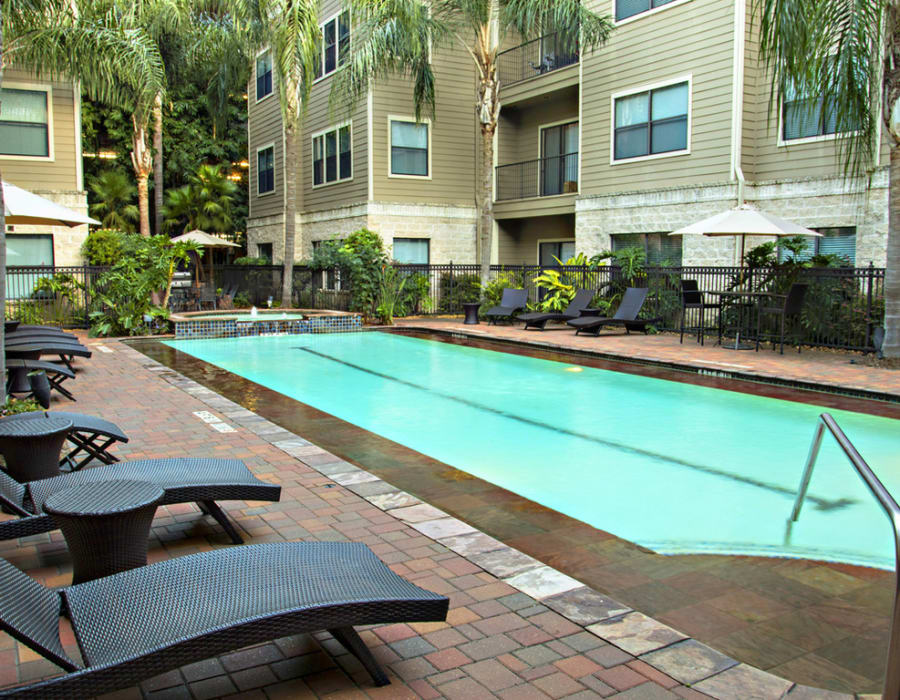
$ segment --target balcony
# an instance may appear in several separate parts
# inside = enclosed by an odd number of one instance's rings
[[[496,194],[495,201],[502,201],[578,193],[578,151],[567,154],[499,166],[496,169]]]
[[[566,46],[557,33],[551,33],[502,52],[498,56],[498,80],[502,86],[507,86],[578,63],[579,59],[578,51]]]

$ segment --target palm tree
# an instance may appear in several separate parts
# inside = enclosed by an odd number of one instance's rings
[[[314,77],[320,37],[318,22],[318,2],[314,0],[232,0],[236,32],[246,32],[252,47],[268,47],[273,57],[273,84],[278,95],[284,132],[284,260],[281,300],[282,306],[289,306],[292,298],[292,284],[295,249],[297,182],[299,167],[299,145],[302,111]]]
[[[117,169],[111,169],[105,171],[93,179],[89,185],[93,201],[90,206],[91,214],[100,219],[104,228],[114,229],[125,232],[133,232],[135,223],[139,218],[139,209],[133,202],[137,189],[125,172]]]
[[[122,106],[126,92],[132,95],[154,94],[162,81],[162,66],[157,53],[140,37],[121,29],[110,16],[89,20],[79,17],[68,0],[0,0],[0,86],[2,86],[2,68],[7,62],[25,66],[39,75],[46,73],[52,76],[69,76],[78,79],[93,98]],[[0,309],[5,308],[6,260],[5,221],[2,190],[0,187]],[[4,337],[0,332],[0,377],[5,375]],[[4,398],[6,389],[0,389]]]
[[[208,232],[229,232],[233,226],[232,212],[237,185],[222,172],[220,165],[200,165],[195,174],[190,177],[189,184],[168,193],[165,211],[167,228],[186,230],[198,228]]]
[[[772,75],[771,104],[780,107],[782,96],[792,90],[818,96],[822,101],[821,119],[835,118],[846,179],[870,178],[880,146],[878,125],[882,119],[890,142],[889,197],[889,225],[884,293],[885,299],[885,337],[882,349],[886,358],[900,359],[900,110],[900,11],[895,0],[758,0],[760,23],[760,56],[766,63]]]
[[[494,139],[500,110],[500,85],[497,74],[499,53],[507,36],[516,36],[525,40],[556,31],[560,51],[592,50],[605,43],[613,28],[609,17],[595,14],[579,0],[384,0],[351,0],[352,13],[357,23],[350,60],[333,85],[331,97],[333,106],[350,97],[351,104],[367,93],[374,81],[392,74],[411,76],[417,119],[426,108],[434,116],[435,96],[435,76],[432,69],[431,53],[446,47],[454,47],[471,57],[477,73],[477,95],[474,107],[481,129],[481,152],[479,234],[482,278],[487,279],[490,267],[493,220],[492,200]]]

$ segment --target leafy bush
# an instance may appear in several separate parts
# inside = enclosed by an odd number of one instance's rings
[[[432,301],[430,295],[430,282],[428,276],[420,272],[413,272],[405,276],[405,285],[395,312],[396,316],[407,316],[430,311],[432,307]]]
[[[518,289],[525,288],[524,272],[502,271],[485,285],[482,291],[482,304],[480,308],[480,313],[483,313],[489,309],[499,305],[502,298],[503,290],[509,288]]]
[[[324,241],[315,250],[307,266],[314,271],[321,271],[337,269],[349,280],[350,292],[350,310],[361,312],[367,318],[378,316],[377,307],[379,301],[383,276],[383,268],[390,263],[381,238],[377,233],[363,227],[341,240]]]
[[[481,295],[481,284],[478,275],[455,275],[451,277],[450,273],[442,273],[439,283],[439,303],[438,310],[442,313],[458,313],[462,308],[462,304],[478,302]]]
[[[235,308],[248,308],[252,305],[250,296],[247,291],[240,291],[235,294],[233,300],[233,304]]]
[[[237,265],[252,266],[270,265],[271,261],[265,257],[242,256],[234,259],[233,264]]]
[[[401,298],[407,280],[392,264],[386,264],[382,266],[379,284],[376,312],[380,321],[386,325],[393,325],[394,310]]]
[[[123,245],[123,235],[120,231],[113,229],[98,229],[87,236],[81,247],[82,254],[89,264],[106,266],[115,264],[122,255]]]
[[[9,398],[6,403],[0,406],[0,416],[7,416],[41,410],[41,407],[35,399],[31,398],[23,399]]]
[[[92,335],[140,335],[165,330],[167,325],[161,322],[168,318],[166,304],[175,268],[178,263],[187,261],[190,252],[199,252],[197,244],[182,242],[173,244],[169,238],[164,236],[153,236],[144,238],[137,234],[130,234],[123,239],[124,254],[114,266],[101,276],[94,291],[90,315]],[[157,305],[153,299],[154,294],[162,294],[162,305]]]
[[[546,293],[538,306],[541,311],[550,312],[562,312],[574,297],[575,293],[574,285],[566,283],[558,270],[544,270],[533,281],[539,289],[544,289]]]

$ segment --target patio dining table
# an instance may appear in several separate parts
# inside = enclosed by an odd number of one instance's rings
[[[755,346],[741,343],[742,333],[746,338],[745,328],[752,326],[754,308],[758,312],[759,300],[764,297],[769,296],[769,292],[761,292],[745,290],[730,290],[726,291],[711,291],[706,293],[719,296],[719,311],[718,344],[725,349],[742,350],[752,350]],[[727,323],[725,312],[727,306],[737,309],[737,320],[733,323]],[[733,344],[724,344],[723,339],[724,334],[731,329],[735,331],[735,339]]]

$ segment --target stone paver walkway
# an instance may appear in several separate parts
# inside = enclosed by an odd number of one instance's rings
[[[356,662],[326,634],[283,639],[169,672],[114,697],[183,698],[358,698],[477,698],[612,697],[630,699],[693,697],[743,698],[814,697],[824,695],[748,667],[589,589],[573,579],[536,562],[349,463],[295,435],[119,343],[89,341],[97,351],[91,360],[79,362],[78,404],[55,400],[54,408],[96,414],[117,422],[132,439],[117,450],[120,457],[216,456],[240,458],[261,478],[282,484],[281,503],[225,503],[225,508],[247,534],[247,543],[284,540],[353,540],[365,542],[399,574],[452,600],[447,623],[380,626],[363,631],[363,637],[391,676],[393,685],[377,690]],[[158,560],[227,545],[225,535],[191,504],[162,508],[154,522],[150,559]],[[48,585],[66,585],[72,578],[68,552],[59,532],[0,544],[0,555]],[[4,634],[0,638],[0,685],[25,682],[59,672],[54,666]],[[67,651],[77,654],[72,634],[62,630]],[[564,607],[580,624],[555,611]]]

